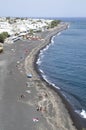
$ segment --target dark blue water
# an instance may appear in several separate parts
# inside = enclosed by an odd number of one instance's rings
[[[52,38],[52,41],[50,45],[45,49],[41,52],[40,57],[39,67],[42,72],[43,77],[49,82],[53,83],[54,85],[54,87],[60,88],[61,93],[63,94],[72,105],[75,111],[83,117],[81,118],[86,118],[86,20],[85,18],[81,19],[80,18],[78,19],[68,19],[64,20],[67,21],[70,23],[70,27],[66,30],[62,32],[61,33],[60,35],[56,35],[56,36]]]

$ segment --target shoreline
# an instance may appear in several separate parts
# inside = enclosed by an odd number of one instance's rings
[[[61,93],[59,88],[57,88],[50,83],[45,79],[43,77],[40,71],[37,63],[36,63],[39,58],[40,51],[46,48],[47,46],[48,45],[52,44],[51,43],[52,37],[54,36],[51,36],[48,44],[45,46],[39,50],[35,57],[34,64],[34,66],[35,70],[40,77],[40,81],[41,79],[44,83],[45,81],[46,86],[52,90],[50,91],[54,90],[57,94],[58,95],[59,95],[62,100],[63,103],[68,111],[71,118],[73,122],[73,125],[79,130],[86,129],[86,119],[85,119],[81,117],[80,116],[79,114],[75,112],[72,106],[65,97],[65,96],[61,94],[63,93]],[[56,34],[57,35],[59,32],[56,33]]]
[[[42,45],[39,46],[33,50],[32,51],[29,56],[26,57],[25,62],[25,67],[27,75],[29,73],[33,74],[32,75],[32,78],[30,80],[33,82],[40,82],[40,84],[42,84],[47,93],[47,95],[51,96],[52,98],[53,96],[53,101],[51,98],[49,99],[52,100],[51,102],[53,105],[52,109],[53,109],[53,107],[57,106],[55,109],[54,107],[56,115],[55,120],[57,120],[57,121],[55,121],[53,125],[57,124],[55,125],[58,126],[58,120],[59,120],[60,126],[58,127],[63,127],[60,125],[63,125],[64,129],[65,130],[76,130],[75,126],[74,125],[76,124],[73,124],[72,120],[74,121],[72,117],[69,116],[71,116],[71,112],[67,109],[70,109],[67,107],[69,107],[64,98],[58,90],[44,80],[41,74],[38,69],[38,67],[36,63],[39,56],[40,50],[43,50],[47,45],[51,43],[51,40],[53,36],[62,31],[66,29],[67,29],[67,25],[64,25],[64,27],[60,27],[59,29],[57,28],[52,31],[51,30],[50,36],[49,34],[46,38],[45,36],[45,40],[42,44]],[[58,110],[58,107],[60,112],[58,113],[56,110],[57,108]],[[62,112],[59,107],[62,107],[60,108],[64,110]],[[44,112],[44,116],[46,119],[46,115]],[[37,89],[38,92],[39,90],[39,88],[35,88]],[[65,121],[66,116],[67,116],[67,120]],[[28,67],[28,62],[29,63],[30,63],[28,68],[27,65]],[[52,130],[57,129],[57,127],[55,128]],[[54,104],[53,103],[54,100],[55,101]],[[67,127],[65,126],[66,124],[67,126]],[[60,118],[60,120],[58,119]],[[60,101],[57,101],[58,100]]]

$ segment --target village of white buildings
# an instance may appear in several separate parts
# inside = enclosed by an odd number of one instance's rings
[[[49,29],[50,27],[51,29],[51,22],[52,23],[52,24],[52,28],[55,24],[56,27],[59,22],[59,20],[42,19],[37,19],[27,18],[11,17],[0,17],[0,43],[12,43],[16,41],[21,39],[36,40],[43,40],[42,38],[34,34],[39,34],[37,33],[42,32]],[[52,22],[54,21],[54,22],[53,24]],[[1,44],[0,46],[2,46]]]
[[[20,38],[25,35],[28,34],[32,34],[34,31],[34,33],[36,32],[40,32],[44,31],[48,29],[52,20],[38,19],[24,18],[18,18],[4,17],[2,18],[1,16],[0,21],[0,33],[6,32],[8,33],[10,37],[5,40],[5,42],[12,42],[19,38]]]

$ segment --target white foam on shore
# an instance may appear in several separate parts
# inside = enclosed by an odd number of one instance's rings
[[[49,83],[49,81],[47,79],[46,75],[43,74],[42,76],[45,81]]]
[[[42,51],[43,52],[47,50],[48,50],[48,49],[50,45],[50,44],[46,46]]]
[[[60,90],[60,88],[55,85],[55,84],[51,82],[50,84],[54,87]]]
[[[44,74],[43,70],[39,69],[39,71],[42,73],[40,74]]]
[[[86,111],[82,109],[81,113],[79,113],[83,116],[82,117],[86,119]]]
[[[60,32],[58,33],[56,34],[58,35],[53,36],[51,39],[50,45],[49,43],[43,50],[40,50],[39,58],[40,57],[42,56],[44,51],[48,50],[50,46],[54,44],[54,39],[55,37],[60,35],[62,33]]]
[[[81,111],[79,110],[75,110],[75,112],[79,114],[82,118],[86,119],[86,111],[82,109]]]
[[[60,31],[57,35],[57,36],[61,35],[61,33]]]
[[[68,28],[70,28],[70,25],[68,25]]]
[[[42,59],[44,56],[44,52],[49,49],[50,45],[54,44],[54,40],[55,36],[53,36],[51,40],[51,44],[49,44],[42,50],[40,50],[39,57],[37,60],[36,64],[40,65],[42,61]]]
[[[36,63],[36,64],[40,65],[41,63],[41,62],[40,58],[39,58]]]
[[[47,79],[46,74],[45,76],[43,71],[41,72],[43,72],[42,76],[45,81],[49,84],[53,86],[55,88],[59,89],[60,91],[60,88],[58,87],[53,83]]]
[[[54,39],[56,35],[54,36],[52,38],[50,44],[49,44],[42,50],[40,50],[39,57],[36,63],[37,65],[41,65],[42,61],[42,59],[44,56],[44,52],[49,49],[50,46],[54,44]],[[44,70],[39,69],[40,72],[44,80],[48,83],[54,87],[58,89],[61,89],[58,87],[53,83],[49,81],[43,71]],[[57,35],[58,37],[61,33],[60,31]]]
[[[51,44],[54,44],[54,40],[55,36],[53,36],[51,40]]]
[[[68,100],[66,101],[70,101],[67,99],[67,97],[63,92],[62,95]]]
[[[40,50],[39,57],[36,63],[36,64],[40,65],[42,61],[42,59],[44,56],[44,52],[49,49],[50,46],[54,44],[54,39],[56,35],[52,37],[50,44],[47,45],[44,49]],[[57,36],[58,36],[62,33],[60,31],[58,34],[57,32]]]

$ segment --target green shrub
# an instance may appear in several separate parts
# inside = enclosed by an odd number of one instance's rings
[[[9,38],[9,36],[8,32],[4,32],[0,34],[0,42],[3,43],[4,43],[4,41],[8,36]]]
[[[51,28],[53,28],[58,25],[61,21],[59,20],[53,20],[51,23]]]

